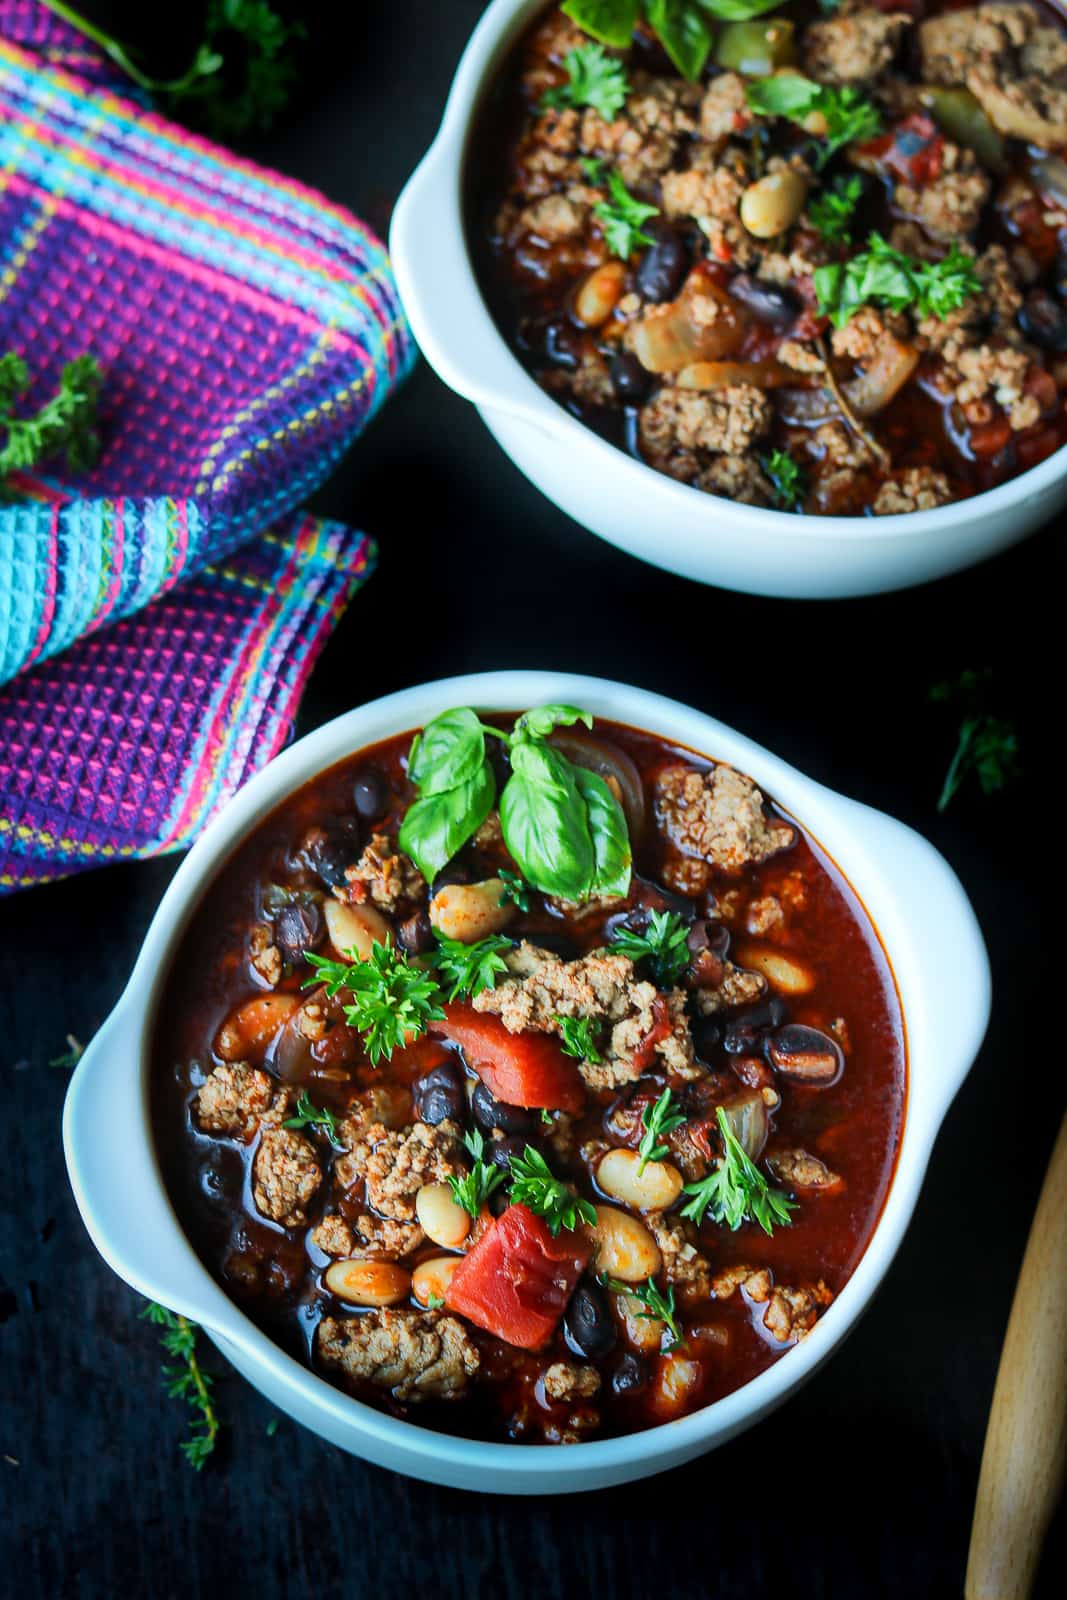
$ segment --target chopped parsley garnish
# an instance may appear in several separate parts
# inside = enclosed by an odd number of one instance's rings
[[[933,701],[961,707],[964,713],[960,725],[956,749],[946,775],[936,809],[944,812],[968,776],[973,774],[985,795],[999,791],[1020,774],[1018,737],[1013,723],[991,713],[986,702],[991,671],[965,670],[956,680],[936,684],[929,693]]]
[[[320,1126],[332,1142],[337,1143],[337,1120],[333,1112],[326,1108],[319,1108],[312,1102],[306,1089],[301,1091],[296,1106],[294,1116],[284,1121],[282,1126],[291,1129],[301,1129],[314,1126]]]
[[[451,1001],[470,998],[486,989],[494,989],[498,977],[508,971],[502,952],[513,948],[513,941],[502,935],[491,935],[470,945],[436,934],[439,948],[433,954],[432,959],[444,982],[452,986],[447,998]]]
[[[935,316],[942,319],[980,291],[982,286],[976,270],[974,258],[954,244],[942,260],[930,263],[911,258],[895,249],[877,232],[870,234],[867,248],[846,262],[817,267],[814,277],[819,313],[829,316],[836,327],[843,327],[863,304],[874,304],[896,311],[911,310],[916,317]]]
[[[595,1064],[603,1061],[603,1056],[599,1050],[597,1026],[593,1018],[585,1017],[570,1017],[558,1016],[556,1020],[560,1030],[561,1048],[565,1054]]]
[[[510,901],[514,903],[520,911],[529,912],[530,908],[530,887],[520,875],[507,869],[501,869],[497,875],[501,880],[504,886],[500,902],[501,906]]]
[[[640,201],[632,196],[617,171],[608,171],[606,178],[609,198],[595,203],[593,213],[602,224],[605,242],[612,254],[627,261],[639,245],[651,246],[654,241],[642,228],[642,224],[652,217],[658,215],[658,208]]]
[[[662,1162],[670,1153],[670,1146],[664,1142],[666,1135],[685,1124],[687,1116],[675,1100],[671,1090],[667,1087],[654,1103],[645,1106],[642,1117],[643,1135],[638,1148],[639,1158],[638,1173],[643,1172],[648,1162]]]
[[[656,1286],[654,1279],[650,1276],[645,1284],[630,1284],[604,1274],[599,1281],[613,1292],[625,1295],[637,1301],[645,1308],[635,1314],[641,1319],[661,1321],[667,1326],[670,1342],[664,1348],[666,1353],[677,1348],[683,1343],[683,1335],[678,1320],[673,1287],[669,1286],[665,1294]]]
[[[573,1232],[582,1221],[593,1227],[596,1222],[596,1211],[591,1202],[574,1194],[567,1184],[554,1177],[543,1156],[528,1144],[522,1157],[512,1157],[510,1164],[511,1176],[510,1198],[513,1203],[522,1204],[546,1221],[553,1236],[557,1236],[563,1227]]]
[[[563,62],[568,78],[567,82],[547,91],[541,99],[541,108],[548,109],[591,107],[605,122],[612,122],[629,94],[629,84],[623,63],[608,55],[601,43],[591,41],[568,52]]]
[[[149,1302],[139,1315],[164,1330],[161,1336],[162,1347],[176,1362],[163,1368],[166,1391],[170,1397],[183,1400],[194,1414],[194,1431],[180,1446],[187,1461],[197,1471],[201,1470],[214,1450],[221,1426],[215,1407],[212,1393],[214,1380],[201,1366],[196,1348],[198,1329],[197,1324],[155,1302]]]
[[[808,215],[813,225],[827,242],[849,242],[851,235],[851,222],[853,214],[863,196],[863,182],[859,175],[854,173],[849,175],[839,174],[831,185],[808,200],[807,207]]]
[[[736,1137],[721,1106],[717,1110],[717,1119],[725,1153],[719,1164],[701,1180],[685,1186],[684,1193],[691,1197],[680,1213],[699,1225],[708,1213],[714,1222],[724,1224],[735,1232],[747,1218],[755,1222],[770,1236],[775,1225],[789,1225],[794,1204],[780,1191],[772,1187],[750,1158]]]
[[[443,1297],[432,1292],[427,1295],[425,1303],[426,1308],[432,1310],[438,1310],[443,1309],[445,1305],[445,1301]]]
[[[644,961],[657,987],[668,990],[676,985],[689,962],[688,936],[689,926],[677,912],[651,911],[645,930],[642,934],[622,924],[613,932],[611,948],[629,957],[635,964]]]
[[[803,498],[806,486],[802,467],[786,452],[776,448],[760,459],[762,466],[774,489],[776,502],[784,510],[795,511]]]
[[[362,1034],[369,1059],[375,1065],[388,1058],[409,1039],[424,1034],[430,1021],[444,1019],[444,1012],[437,1003],[440,992],[435,977],[413,965],[402,951],[374,942],[369,959],[346,964],[306,951],[306,958],[316,970],[303,984],[304,989],[325,983],[329,997],[344,989],[351,992],[352,1000],[344,1006],[345,1019]]]
[[[824,86],[798,74],[788,73],[760,79],[747,85],[746,96],[749,107],[758,114],[782,116],[805,127],[809,127],[809,119],[817,115],[825,122],[827,133],[818,135],[819,144],[814,156],[814,166],[821,171],[835,154],[846,145],[872,138],[882,130],[881,112],[858,89],[849,86],[837,88]]]
[[[474,1129],[465,1135],[463,1142],[471,1156],[473,1164],[470,1172],[458,1177],[450,1174],[448,1181],[455,1201],[475,1219],[479,1216],[490,1196],[506,1179],[505,1169],[485,1160],[486,1143],[481,1131]]]
[[[0,483],[13,471],[29,471],[61,455],[70,471],[82,472],[94,465],[100,448],[96,429],[97,403],[102,376],[94,357],[83,355],[67,363],[61,371],[58,391],[31,416],[16,416],[13,409],[15,401],[30,385],[30,371],[25,361],[13,351],[0,356],[0,475]]]

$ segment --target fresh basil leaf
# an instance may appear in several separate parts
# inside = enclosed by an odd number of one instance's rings
[[[706,63],[712,41],[712,30],[700,7],[691,0],[647,0],[646,11],[648,20],[673,63],[687,80],[694,81],[699,77]]]
[[[823,92],[821,86],[798,74],[790,73],[760,79],[747,85],[746,96],[749,107],[759,114],[784,116],[788,118],[802,117],[816,106]]]
[[[716,19],[724,21],[746,21],[778,8],[785,0],[695,0],[698,5]]]
[[[517,738],[545,739],[554,728],[574,725],[579,722],[591,729],[594,720],[590,713],[568,705],[546,705],[528,710],[516,722],[512,737]]]
[[[589,830],[593,845],[595,861],[594,872],[587,892],[591,895],[625,895],[630,887],[632,856],[625,813],[606,781],[598,775],[576,765],[572,770],[576,785],[586,808]]]
[[[500,796],[500,816],[504,841],[527,882],[544,893],[575,901],[586,896],[597,865],[584,802],[575,777],[576,770],[553,746],[522,739],[511,747],[512,772]]]
[[[640,0],[564,0],[561,8],[580,28],[605,44],[622,49],[630,45],[633,32],[638,20]]]
[[[493,804],[496,787],[492,771],[488,763],[484,761],[473,777],[449,789],[431,793],[415,801],[408,809],[398,834],[399,848],[413,859],[427,882],[432,880],[485,821]]]
[[[427,724],[413,742],[409,756],[408,775],[423,797],[436,794],[474,780],[486,762],[484,735],[478,716],[468,708],[456,708],[444,712]]]

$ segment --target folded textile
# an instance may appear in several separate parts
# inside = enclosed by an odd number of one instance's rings
[[[87,42],[34,0],[0,0],[0,351],[21,354],[32,372],[28,411],[56,392],[64,363],[88,352],[102,369],[99,462],[80,478],[31,475],[8,480],[18,500],[0,505],[0,726],[0,891],[123,854],[144,854],[186,843],[217,802],[279,747],[305,674],[337,612],[369,569],[370,549],[362,534],[309,519],[298,510],[412,363],[414,352],[383,246],[356,218],[295,181],[270,173],[177,127],[109,86],[112,70]],[[144,817],[133,815],[138,786],[126,782],[141,737],[155,740],[143,759],[172,786],[173,815],[146,794]],[[254,659],[256,671],[219,717],[199,686],[242,671]],[[181,679],[167,692],[166,631],[180,619],[184,633]],[[123,797],[121,822],[95,807],[102,795]]]

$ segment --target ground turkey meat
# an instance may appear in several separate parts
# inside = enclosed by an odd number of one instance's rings
[[[762,794],[749,778],[723,763],[704,773],[683,765],[665,767],[655,778],[655,808],[659,828],[677,849],[730,872],[763,860],[794,843],[795,831],[787,824],[770,819],[764,813]]]
[[[325,1217],[311,1233],[311,1241],[327,1255],[348,1259],[354,1258],[395,1261],[408,1254],[423,1242],[424,1234],[418,1223],[404,1223],[363,1213],[351,1224],[336,1213]]]
[[[553,1362],[544,1372],[543,1383],[545,1398],[555,1403],[570,1404],[580,1400],[593,1398],[600,1390],[601,1382],[599,1374],[593,1366],[563,1361]]]
[[[991,4],[975,8],[952,11],[920,22],[919,38],[924,82],[951,85],[964,83],[969,73],[977,69],[988,76],[1011,61],[1013,49],[1023,45],[1036,23],[1036,14],[1029,5]]]
[[[718,1299],[729,1298],[740,1287],[756,1305],[766,1305],[762,1323],[778,1342],[787,1343],[804,1337],[814,1326],[820,1312],[832,1302],[833,1294],[822,1279],[811,1285],[796,1288],[774,1285],[772,1272],[768,1268],[754,1269],[750,1266],[738,1265],[719,1274],[712,1280],[711,1291]]]
[[[603,1023],[607,1036],[601,1041],[602,1062],[580,1061],[579,1069],[590,1088],[616,1087],[637,1079],[657,1055],[671,1072],[686,1079],[699,1076],[702,1070],[695,1062],[682,991],[660,995],[651,983],[636,980],[632,961],[619,953],[596,953],[569,963],[524,941],[506,960],[513,976],[474,996],[475,1010],[499,1016],[511,1033],[530,1030],[560,1034],[560,1018],[585,1017]]]
[[[880,487],[872,507],[874,515],[886,515],[932,509],[947,503],[952,497],[951,487],[946,475],[926,466],[903,469],[891,475]]]
[[[1039,27],[1037,13],[1028,5],[993,4],[931,18],[921,24],[919,34],[924,76],[928,82],[967,86],[1000,132],[1047,147],[1067,143],[1067,86],[1061,81],[1067,62],[1067,45],[1057,30]]]
[[[281,952],[275,943],[271,925],[264,923],[257,923],[252,928],[249,939],[249,957],[251,966],[263,983],[270,988],[275,987],[282,978],[284,969]]]
[[[672,165],[684,138],[696,132],[701,93],[699,85],[683,83],[676,79],[657,78],[636,71],[632,76],[633,88],[620,115],[609,124],[590,108],[585,111],[581,122],[580,143],[583,154],[613,161],[626,185],[632,188],[655,179]]]
[[[892,61],[904,28],[910,19],[906,13],[887,14],[878,9],[866,7],[811,24],[804,32],[802,46],[804,65],[809,76],[819,83],[830,85],[868,83],[877,78]]]
[[[521,230],[549,244],[556,243],[569,238],[576,238],[583,233],[589,214],[589,207],[561,193],[554,193],[539,199],[521,211],[517,220]]]
[[[194,1104],[194,1111],[200,1126],[205,1132],[231,1137],[247,1143],[254,1135],[261,1119],[269,1110],[275,1086],[268,1074],[243,1062],[236,1062],[215,1067],[201,1088]]]
[[[266,1217],[286,1227],[303,1226],[307,1220],[307,1208],[322,1182],[323,1171],[314,1147],[303,1134],[283,1127],[271,1127],[264,1132],[253,1162],[253,1196],[257,1209]]]
[[[815,1189],[837,1188],[841,1182],[840,1176],[833,1172],[818,1158],[801,1149],[784,1149],[768,1153],[767,1163],[774,1175],[781,1181],[798,1188]]]
[[[400,1130],[389,1130],[381,1123],[355,1127],[355,1139],[335,1164],[335,1173],[340,1184],[346,1188],[362,1176],[368,1203],[384,1217],[400,1223],[412,1223],[415,1217],[414,1197],[424,1184],[443,1181],[466,1171],[466,1163],[459,1140],[460,1128],[447,1118],[435,1127],[418,1121]],[[338,1135],[347,1143],[351,1130],[342,1122]]]
[[[703,97],[700,112],[700,131],[704,139],[714,143],[744,131],[753,122],[753,115],[747,104],[745,84],[739,73],[722,72],[712,80]]]
[[[1038,144],[1045,148],[1067,144],[1067,88],[1033,75],[996,83],[972,73],[968,78],[967,85],[997,129],[1005,135]]]
[[[374,833],[358,861],[345,872],[348,888],[344,897],[353,902],[371,901],[386,913],[393,913],[401,902],[414,902],[425,897],[428,888],[422,875],[410,859],[395,848],[395,844],[384,834]]]
[[[762,468],[758,458],[754,453],[740,456],[717,456],[698,475],[696,485],[706,492],[722,495],[735,503],[763,506],[769,505],[773,497],[773,489]]]
[[[687,1297],[706,1299],[710,1293],[710,1270],[708,1262],[696,1247],[694,1230],[691,1224],[681,1217],[664,1213],[653,1213],[645,1219],[662,1253],[664,1270],[670,1283],[679,1287]]]
[[[941,242],[949,243],[973,232],[977,227],[991,188],[990,180],[982,170],[974,154],[951,144],[945,144],[944,170],[935,180],[918,189],[902,184],[896,186],[893,203],[902,212],[917,221],[930,237]]]
[[[641,442],[653,459],[669,455],[676,447],[739,456],[768,431],[772,415],[771,403],[765,394],[752,384],[734,384],[714,393],[664,387],[640,413]]]
[[[751,1003],[763,996],[767,987],[765,978],[759,973],[740,968],[729,961],[724,961],[722,978],[714,985],[703,985],[695,989],[694,997],[697,1008],[701,1015],[709,1016],[724,1010]]]
[[[318,1356],[324,1365],[339,1369],[352,1383],[364,1383],[388,1391],[399,1401],[450,1400],[461,1397],[480,1365],[480,1356],[463,1323],[456,1318],[429,1312],[384,1309],[348,1318],[324,1318],[318,1330]]]

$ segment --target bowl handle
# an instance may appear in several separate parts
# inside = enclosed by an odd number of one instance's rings
[[[445,128],[406,184],[394,210],[388,241],[403,305],[420,348],[435,371],[450,388],[475,404],[518,416],[551,434],[550,405],[507,347],[496,328],[477,284],[462,226],[462,202],[455,170],[451,168],[444,149],[454,135]]]
[[[68,1173],[78,1208],[92,1241],[112,1269],[137,1292],[201,1323],[217,1322],[207,1302],[213,1286],[177,1224],[161,1183],[150,1135],[144,1082],[130,1071],[129,1051],[135,1048],[136,1023],[120,1002],[88,1046],[69,1084],[63,1110],[63,1140]],[[139,1098],[135,1108],[128,1105],[131,1092]]]

